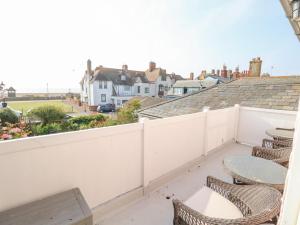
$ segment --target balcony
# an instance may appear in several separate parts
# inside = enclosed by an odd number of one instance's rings
[[[113,210],[102,217],[95,221],[97,225],[109,225],[120,224],[125,225],[129,224],[133,225],[150,225],[154,224],[163,225],[168,225],[172,224],[173,216],[173,210],[172,199],[174,198],[182,200],[185,200],[199,190],[202,186],[206,184],[206,178],[208,174],[226,181],[232,182],[232,177],[223,169],[222,161],[225,156],[240,154],[251,154],[251,147],[239,144],[230,143],[206,157],[205,160],[201,160],[184,171],[179,172],[176,176],[171,179],[143,197],[141,197],[132,203],[127,205],[121,209]]]
[[[251,145],[260,145],[266,129],[276,127],[295,127],[296,112],[279,110],[271,110],[236,106],[228,108],[186,115],[154,120],[147,120],[141,119],[140,123],[59,134],[0,142],[0,211],[4,210],[48,196],[75,187],[79,187],[93,212],[96,224],[172,224],[173,212],[171,199],[175,197],[183,200],[189,197],[204,184],[207,175],[212,175],[226,181],[231,181],[230,177],[223,167],[222,161],[225,156],[236,154],[250,154]]]

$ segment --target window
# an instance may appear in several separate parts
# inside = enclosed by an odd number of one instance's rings
[[[140,86],[137,86],[137,93],[140,93]]]
[[[88,89],[86,87],[85,89],[86,95],[88,93]]]
[[[166,75],[162,75],[161,77],[161,81],[166,81]]]
[[[182,95],[183,93],[183,88],[174,88],[173,91],[175,95]]]
[[[149,93],[150,91],[149,87],[145,87],[145,93]]]
[[[117,99],[117,104],[118,106],[121,105],[121,100],[119,99]]]
[[[122,100],[122,104],[124,104],[129,100]]]
[[[169,90],[168,86],[165,86],[165,91],[168,91]]]
[[[130,91],[130,86],[126,85],[125,87],[124,85],[124,91]]]
[[[104,81],[104,89],[107,89],[107,81]]]
[[[159,92],[163,92],[164,91],[164,87],[161,83],[159,86]]]
[[[105,94],[101,94],[101,102],[106,102],[106,95]]]
[[[126,76],[125,75],[121,75],[121,80],[124,81],[126,80]]]
[[[102,83],[102,81],[99,81],[99,89],[102,89],[103,88]]]

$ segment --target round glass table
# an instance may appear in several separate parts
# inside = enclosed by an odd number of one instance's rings
[[[293,139],[294,133],[294,131],[293,130],[277,129],[268,129],[267,131],[266,129],[266,134],[274,138],[289,139]]]
[[[225,158],[223,162],[225,167],[229,170],[231,174],[234,179],[246,184],[265,184],[276,188],[281,191],[283,190],[286,176],[287,172],[287,168],[284,167],[272,161],[248,155],[236,155],[234,156],[229,156]]]

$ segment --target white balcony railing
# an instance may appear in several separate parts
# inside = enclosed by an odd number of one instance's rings
[[[0,142],[0,211],[75,187],[80,188],[90,207],[94,208],[117,197],[134,190],[141,193],[155,186],[161,179],[179,168],[199,159],[228,142],[235,141],[250,144],[260,144],[266,129],[273,127],[294,127],[296,112],[258,109],[235,106],[235,107],[155,120],[145,120],[139,123],[58,134]]]

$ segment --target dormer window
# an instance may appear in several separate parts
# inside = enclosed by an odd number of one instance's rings
[[[122,74],[121,76],[121,80],[124,81],[126,80],[126,76]]]

